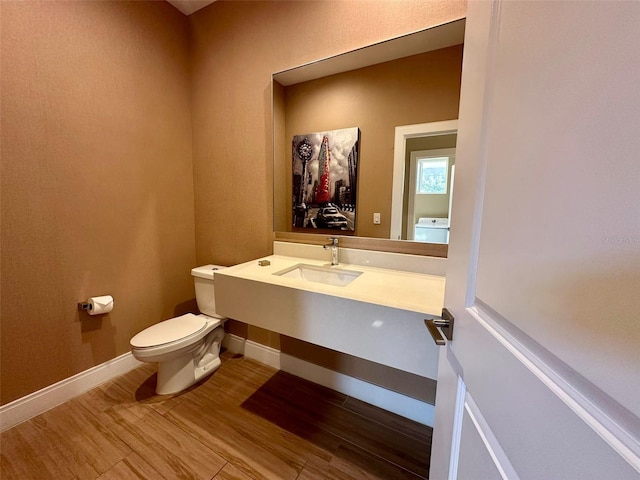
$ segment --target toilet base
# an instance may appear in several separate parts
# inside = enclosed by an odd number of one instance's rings
[[[212,373],[220,367],[221,361],[219,357],[215,357],[209,362],[201,367],[194,365],[194,360],[191,356],[180,358],[166,362],[159,362],[158,367],[156,394],[165,395],[177,393],[188,388]]]
[[[218,355],[224,334],[224,328],[218,327],[207,336],[202,345],[196,354],[190,353],[171,360],[159,362],[157,378],[156,393],[161,395],[165,395],[177,393],[188,388],[212,373],[221,366],[221,361]]]

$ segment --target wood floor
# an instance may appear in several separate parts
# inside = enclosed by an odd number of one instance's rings
[[[212,479],[221,480],[270,479],[312,480],[319,479],[415,479],[428,477],[431,429],[249,359],[224,352],[222,367],[210,377],[182,394],[171,396],[155,396],[155,366],[145,365],[1,434],[1,479],[101,479]]]

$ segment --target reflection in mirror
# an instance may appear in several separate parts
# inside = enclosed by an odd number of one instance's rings
[[[450,198],[450,191],[453,186],[453,176],[455,157],[455,147],[450,149],[413,151],[410,157],[410,186],[406,193],[407,205],[406,216],[407,220],[404,238],[410,240],[435,243],[448,243],[449,222],[451,205]]]
[[[395,127],[393,180],[393,190],[391,220],[391,239],[410,240],[418,242],[439,243],[447,244],[451,213],[456,143],[457,139],[457,120]],[[447,167],[437,175],[427,175],[425,179],[425,173],[433,173],[426,170],[419,171],[419,164],[432,164],[446,162]],[[439,191],[427,191],[421,188],[417,177],[422,173],[423,180],[435,182],[440,176],[442,180]]]
[[[396,126],[450,121],[457,118],[458,112],[464,29],[464,19],[304,66],[273,75],[274,175],[274,231],[279,232],[301,233],[295,226],[294,204],[293,139],[296,135],[355,127],[360,130],[360,146],[357,185],[357,211],[354,235],[358,237],[385,239],[416,239],[413,220],[409,219],[406,209],[408,205],[409,167],[403,168],[401,182],[396,179],[394,153]],[[396,219],[394,200],[398,195],[405,208],[396,231],[392,224]],[[446,210],[433,216],[449,216]],[[450,195],[450,186],[447,186],[446,200]],[[428,151],[436,147],[416,148]]]

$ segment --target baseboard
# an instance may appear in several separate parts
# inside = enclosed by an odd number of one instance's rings
[[[222,343],[222,347],[235,354],[239,354],[244,355],[245,351],[245,344],[246,340],[243,338],[233,334],[226,333]]]
[[[124,374],[143,364],[135,359],[132,354],[129,352],[120,356],[37,391],[0,407],[0,431],[4,431],[88,391],[111,379]]]
[[[0,407],[0,432],[7,430],[55,407],[98,386],[103,383],[126,373],[143,364],[129,352],[120,356],[37,391]],[[223,346],[233,352],[245,354],[245,342],[243,338],[227,334],[223,341]],[[259,349],[249,347],[250,352],[256,356],[256,360],[272,365],[272,363],[268,363],[268,355],[259,353]]]
[[[244,355],[248,358],[250,358],[277,369],[281,370],[280,361],[281,355],[280,351],[270,347],[259,344],[250,340],[246,340],[245,347],[245,351]]]
[[[275,349],[235,335],[226,333],[222,346],[233,353],[245,355],[245,357],[253,359],[279,370],[280,368],[280,351]]]
[[[331,389],[428,426],[433,426],[435,409],[432,405],[369,383],[281,353],[279,350],[230,334],[226,334],[222,345],[231,352],[242,354],[249,358]],[[129,372],[142,364],[129,352],[106,362],[0,407],[0,431],[4,431],[49,410],[114,378]]]
[[[281,370],[334,390],[357,399],[430,427],[434,426],[435,406],[430,404],[387,389],[340,373],[282,353],[280,359]]]
[[[233,353],[238,353],[312,382],[326,387],[425,425],[433,427],[435,410],[435,406],[378,386],[293,357],[282,353],[275,349],[267,347],[235,335],[227,334],[223,342],[223,346]]]

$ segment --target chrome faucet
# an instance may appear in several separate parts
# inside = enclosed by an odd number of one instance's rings
[[[339,239],[336,237],[329,237],[327,238],[332,241],[322,247],[325,249],[331,248],[331,265],[334,266],[339,264],[339,254],[338,243]]]

